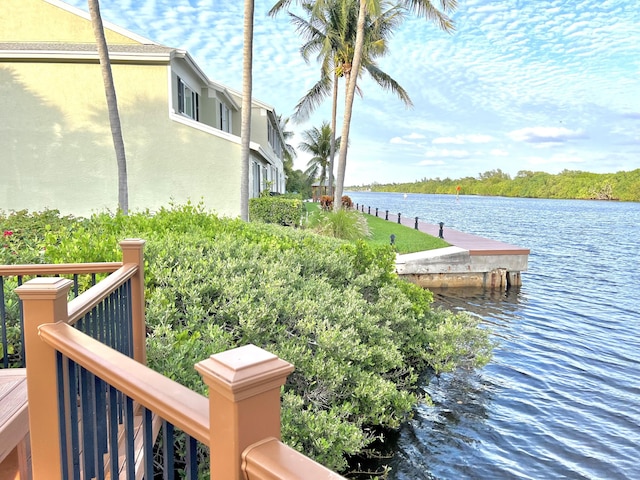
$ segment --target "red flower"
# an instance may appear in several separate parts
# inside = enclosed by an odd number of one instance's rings
[[[13,235],[13,231],[7,230],[5,230],[3,234],[4,237],[11,237],[9,236]]]

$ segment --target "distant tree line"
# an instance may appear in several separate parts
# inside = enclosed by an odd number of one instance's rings
[[[534,198],[614,200],[640,202],[640,169],[627,172],[622,171],[615,173],[600,174],[566,169],[558,174],[553,174],[523,170],[518,172],[514,178],[498,169],[479,174],[477,178],[469,177],[458,179],[443,178],[424,179],[410,183],[373,184],[357,187],[349,187],[349,190],[367,190],[383,192],[392,192],[438,194],[446,194],[477,195]]]

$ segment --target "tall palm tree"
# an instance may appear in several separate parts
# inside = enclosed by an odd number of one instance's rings
[[[290,183],[290,179],[293,180],[294,170],[293,160],[297,155],[294,147],[289,142],[295,133],[288,129],[289,117],[283,118],[281,114],[276,117],[279,130],[282,134],[284,155],[283,164],[284,171],[286,178],[286,191],[290,191],[289,185]]]
[[[331,128],[328,122],[323,122],[320,128],[314,127],[303,132],[303,140],[298,146],[299,149],[313,156],[307,163],[308,168],[304,173],[313,179],[318,179],[321,185],[325,185],[327,180],[327,174],[330,164],[329,162],[332,136]],[[337,138],[335,142],[339,145],[341,139]]]
[[[457,6],[457,0],[440,0],[441,11],[436,8],[431,0],[400,0],[398,4],[407,10],[434,22],[443,30],[451,33],[454,29],[453,23],[447,13],[453,11]],[[347,87],[342,132],[343,143],[340,148],[336,184],[335,199],[340,199],[343,193],[347,156],[347,146],[353,107],[353,102],[357,85],[357,75],[352,75],[348,82]],[[364,50],[366,16],[370,14],[374,15],[379,12],[380,0],[360,0],[352,69],[358,73],[362,61]],[[334,210],[341,208],[334,199]]]
[[[252,69],[254,2],[253,0],[245,0],[244,4],[243,47],[243,76],[241,126],[241,176],[240,203],[241,219],[245,221],[249,221],[249,184],[251,117],[252,103]]]
[[[294,147],[288,142],[294,136],[294,132],[288,129],[289,117],[283,118],[282,115],[278,115],[276,118],[278,125],[279,131],[281,132],[284,142],[283,146],[284,156],[284,164],[293,167],[293,160],[297,155]]]
[[[348,142],[353,106],[353,102],[357,88],[357,82],[363,62],[367,18],[377,18],[386,3],[382,0],[357,0],[359,5],[352,62],[344,65],[348,70],[349,75],[344,77],[346,81],[345,104],[341,138],[343,139],[339,151],[338,167],[334,197],[334,209],[339,210],[344,186],[344,181],[346,166]],[[434,21],[441,29],[451,33],[454,29],[453,23],[447,13],[453,11],[457,6],[457,0],[439,0],[440,9],[436,8],[432,0],[396,0],[395,5],[407,13],[414,13],[428,20]],[[331,0],[317,0],[311,4],[311,13],[316,16]],[[269,12],[272,15],[288,7],[292,0],[279,0]],[[302,0],[297,2],[303,5],[311,2]],[[356,75],[350,74],[357,71]],[[348,0],[338,3],[348,2]]]
[[[306,41],[300,49],[303,58],[308,62],[311,55],[316,54],[321,63],[321,78],[298,103],[295,109],[294,118],[299,121],[306,119],[313,110],[332,92],[332,105],[331,128],[333,135],[330,158],[329,179],[330,193],[333,194],[333,179],[339,79],[343,77],[348,80],[350,75],[354,48],[358,10],[357,0],[333,0],[324,2],[324,8],[319,9],[304,3],[303,8],[309,18],[303,18],[290,12],[291,21]],[[402,10],[395,7],[389,7],[376,18],[367,18],[366,36],[361,73],[365,70],[382,88],[392,90],[408,106],[412,106],[412,102],[404,89],[392,78],[378,68],[375,59],[387,53],[386,38],[402,20]]]
[[[98,54],[102,72],[111,131],[116,155],[118,176],[118,205],[121,212],[126,215],[128,214],[128,185],[127,166],[125,150],[117,102],[117,100],[107,45],[98,0],[88,0],[88,6],[92,22],[93,29],[96,40]]]

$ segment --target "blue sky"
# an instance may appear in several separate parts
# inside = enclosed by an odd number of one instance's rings
[[[424,178],[462,178],[498,168],[513,176],[521,170],[557,173],[565,169],[604,173],[640,169],[640,10],[636,0],[461,0],[454,16],[456,32],[448,35],[423,19],[412,18],[403,24],[391,39],[390,54],[379,62],[380,67],[398,81],[410,95],[415,107],[409,110],[393,95],[364,78],[360,84],[364,95],[355,102],[345,185],[414,181]],[[241,91],[243,2],[236,0],[100,0],[103,19],[167,46],[186,49],[210,78]],[[254,97],[274,106],[278,114],[289,117],[296,103],[318,79],[319,68],[315,61],[305,65],[298,51],[301,41],[284,13],[274,20],[266,14],[275,1],[255,0]],[[301,141],[299,133],[330,118],[330,99],[307,122],[291,127],[297,134],[292,143],[295,147]],[[70,4],[87,11],[86,0],[69,0]],[[308,157],[300,155],[294,166],[304,170]]]

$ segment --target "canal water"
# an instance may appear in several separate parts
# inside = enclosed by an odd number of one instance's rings
[[[531,249],[528,271],[522,274],[523,286],[505,291],[436,291],[436,303],[479,316],[492,332],[497,345],[492,361],[480,371],[451,373],[438,379],[425,379],[422,388],[433,398],[433,406],[418,405],[414,415],[393,440],[394,457],[383,462],[392,467],[388,479],[640,479],[640,203],[634,203],[441,195],[347,192],[355,202],[426,221]]]

